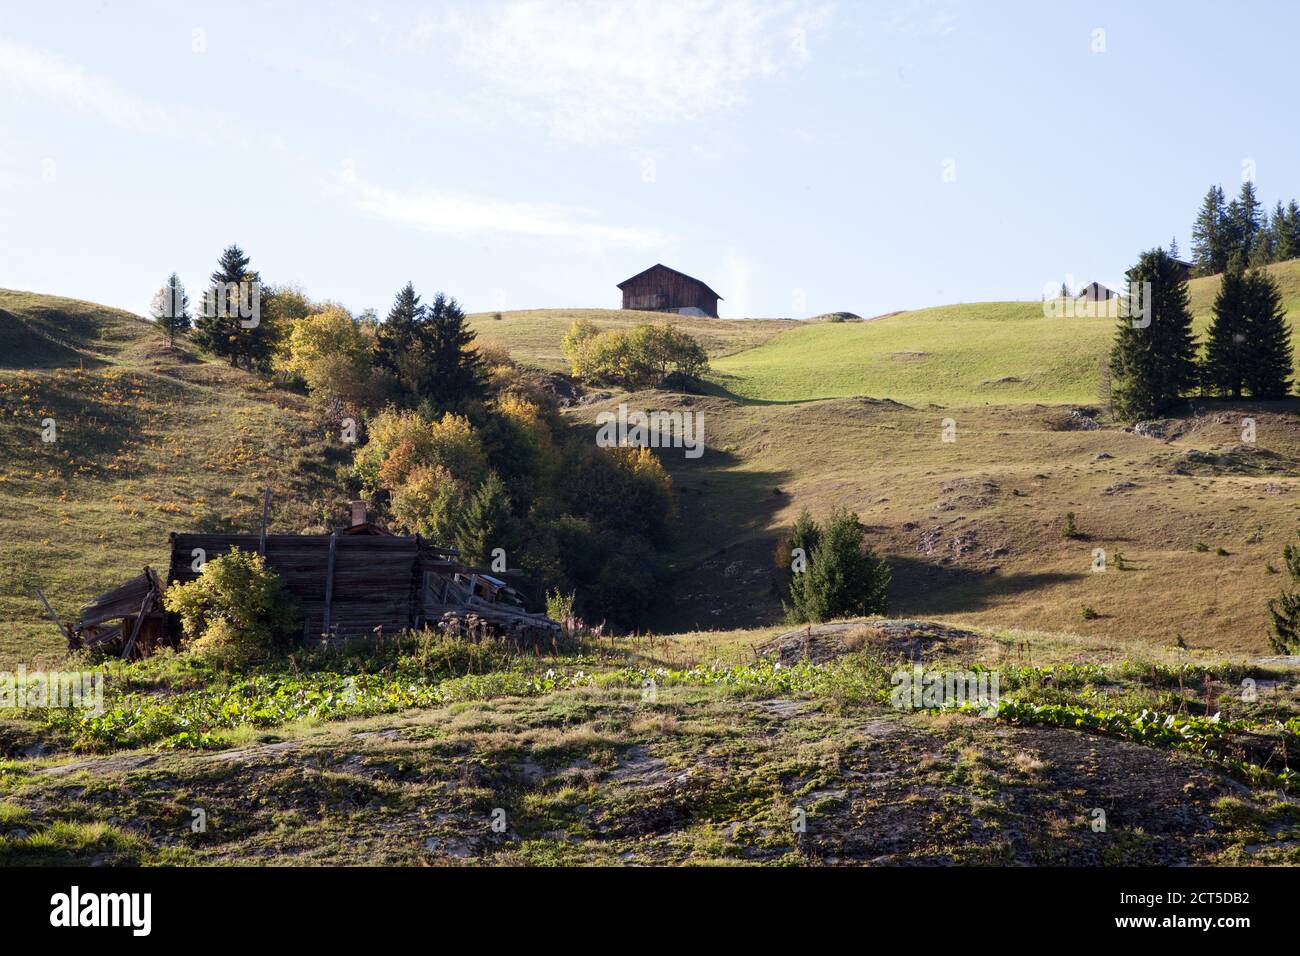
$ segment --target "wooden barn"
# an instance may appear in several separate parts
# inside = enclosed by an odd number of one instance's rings
[[[499,578],[460,562],[455,549],[441,548],[418,536],[396,536],[366,519],[364,506],[354,509],[352,526],[329,534],[262,534],[172,533],[167,585],[198,579],[204,563],[235,549],[263,555],[303,613],[303,640],[340,641],[429,626],[454,631],[491,632],[534,640],[559,634],[560,626],[543,614],[526,612],[522,595]],[[69,646],[97,648],[130,657],[146,656],[159,646],[179,646],[179,620],[162,609],[163,584],[150,569],[143,575],[85,605],[69,636]]]
[[[1085,286],[1080,292],[1077,298],[1086,300],[1090,302],[1104,301],[1117,297],[1116,293],[1105,286],[1098,282],[1094,281]]]
[[[722,298],[703,282],[661,264],[657,264],[621,282],[617,286],[623,293],[622,309],[674,312],[679,314],[718,317],[718,303]]]

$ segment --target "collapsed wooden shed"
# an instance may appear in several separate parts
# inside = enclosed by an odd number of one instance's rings
[[[70,650],[87,649],[117,653],[126,658],[144,657],[165,646],[174,647],[179,645],[179,635],[174,618],[164,609],[162,602],[164,587],[153,569],[146,567],[141,574],[93,600],[81,608],[77,622],[67,635]]]
[[[167,585],[198,579],[206,562],[236,549],[262,554],[267,565],[277,573],[303,614],[303,639],[332,642],[434,626],[458,633],[495,633],[531,642],[548,641],[560,634],[560,625],[543,614],[527,612],[522,595],[499,578],[461,562],[457,550],[436,546],[419,536],[399,536],[354,515],[352,527],[330,534],[249,534],[171,533]],[[148,568],[144,575],[86,604],[69,636],[69,646],[91,646],[133,658],[162,645],[178,646],[181,638],[178,619],[164,611],[161,600],[164,586]],[[136,618],[146,622],[130,644]]]

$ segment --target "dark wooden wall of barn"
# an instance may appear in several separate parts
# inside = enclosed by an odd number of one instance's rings
[[[632,279],[623,288],[623,308],[658,311],[694,307],[716,318],[718,298],[701,281],[666,270],[655,269]]]
[[[383,536],[339,535],[335,541],[335,558],[330,595],[330,631],[337,637],[369,636],[378,625],[388,634],[417,624],[421,612],[419,550],[413,538]],[[313,640],[323,632],[330,545],[329,535],[267,535],[265,562],[280,574],[285,587],[299,603],[304,616],[304,634]],[[199,576],[193,565],[193,549],[201,548],[207,561],[236,547],[256,554],[260,543],[257,535],[221,534],[173,534],[169,580],[188,581]]]

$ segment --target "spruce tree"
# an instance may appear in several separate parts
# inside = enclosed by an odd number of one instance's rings
[[[1278,230],[1278,235],[1276,252],[1276,261],[1285,261],[1300,257],[1300,208],[1295,199],[1291,199],[1285,209],[1282,223]]]
[[[1213,307],[1213,316],[1208,332],[1208,341],[1201,369],[1202,386],[1208,391],[1240,398],[1246,381],[1248,286],[1241,258],[1237,255],[1224,273]]]
[[[466,562],[483,566],[487,565],[495,548],[503,548],[508,554],[513,545],[511,503],[504,484],[496,471],[491,471],[471,497],[466,505],[456,537],[456,544]]]
[[[1137,264],[1125,273],[1129,281],[1131,311],[1136,311],[1140,300],[1144,314],[1121,317],[1111,355],[1115,414],[1129,420],[1151,417],[1166,407],[1194,385],[1197,376],[1188,287],[1181,269],[1162,248],[1143,252]]]
[[[1246,277],[1245,352],[1243,371],[1244,385],[1252,397],[1259,399],[1283,399],[1290,393],[1293,355],[1289,327],[1279,285],[1266,271],[1256,269]]]
[[[1300,547],[1288,543],[1284,548],[1283,555],[1291,586],[1283,589],[1278,598],[1268,601],[1268,607],[1273,625],[1273,633],[1270,637],[1270,643],[1274,650],[1281,654],[1300,654]]]
[[[820,537],[820,529],[805,506],[801,511],[792,530],[790,541],[790,547],[792,555],[795,549],[801,549],[806,564],[817,544]]]
[[[795,576],[791,585],[792,607],[787,609],[788,616],[794,622],[818,622],[838,618],[882,614],[887,610],[887,593],[891,575],[887,566],[864,547],[865,529],[855,514],[843,509],[836,509],[820,534],[806,571]]]
[[[216,269],[211,275],[211,286],[203,293],[201,314],[195,321],[194,342],[219,357],[228,358],[233,368],[243,359],[250,368],[269,357],[266,333],[258,331],[258,325],[244,325],[245,317],[240,314],[241,297],[251,303],[251,296],[260,295],[260,274],[249,269],[250,258],[235,244],[223,250]],[[256,293],[252,287],[256,283],[259,288]]]
[[[1223,271],[1227,264],[1226,217],[1224,193],[1221,187],[1214,185],[1208,191],[1193,226],[1192,235],[1193,259],[1198,275],[1212,275]]]
[[[1261,204],[1257,197],[1254,183],[1245,179],[1236,200],[1230,205],[1235,251],[1240,253],[1244,262],[1250,262],[1261,231]]]
[[[381,368],[390,372],[396,381],[402,403],[410,405],[416,401],[427,374],[429,343],[425,319],[427,310],[409,281],[398,293],[385,321],[377,329],[376,363]]]
[[[481,357],[472,346],[477,335],[467,326],[464,314],[456,300],[438,292],[428,309],[426,320],[428,324],[428,359],[427,376],[420,393],[422,398],[429,400],[437,410],[459,409],[484,397],[486,374]]]
[[[159,326],[167,332],[169,347],[174,348],[175,333],[187,331],[191,326],[192,320],[189,297],[178,275],[174,271],[155,295],[150,313]]]

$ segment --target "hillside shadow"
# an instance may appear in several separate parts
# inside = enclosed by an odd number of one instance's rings
[[[742,459],[730,451],[709,449],[698,459],[687,459],[675,448],[660,451],[659,457],[672,479],[680,517],[679,545],[673,551],[687,560],[697,559],[730,543],[745,539],[768,528],[773,516],[788,503],[789,497],[781,485],[794,477],[789,470],[740,470]]]
[[[889,600],[890,616],[922,616],[979,611],[998,605],[1011,596],[1029,593],[1041,588],[1082,579],[1087,573],[1046,572],[990,573],[974,569],[942,565],[913,558],[891,555],[886,558],[892,572]]]
[[[75,366],[97,367],[104,363],[53,337],[16,314],[0,308],[0,368],[13,369],[48,369]],[[72,333],[84,337],[89,334],[84,326],[90,326],[93,333],[93,323],[82,321]]]
[[[821,401],[840,396],[829,396],[789,400],[759,399],[740,395],[732,391],[716,380],[700,380],[694,387],[695,392],[701,395],[722,398],[743,406],[774,406],[797,405],[815,401]]]

